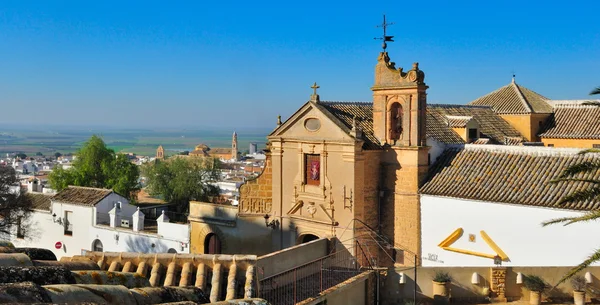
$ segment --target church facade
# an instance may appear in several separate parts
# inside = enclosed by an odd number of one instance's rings
[[[211,249],[207,241],[218,240],[222,253],[250,252],[261,255],[324,237],[335,238],[355,255],[377,265],[423,265],[472,266],[491,265],[496,255],[506,264],[536,265],[535,256],[545,255],[544,265],[562,265],[567,254],[552,250],[551,242],[544,251],[522,251],[532,238],[550,241],[557,236],[573,245],[561,248],[578,249],[568,254],[569,265],[583,257],[586,247],[575,231],[540,228],[541,215],[556,218],[577,215],[597,207],[592,202],[563,206],[554,204],[569,191],[588,187],[584,182],[570,182],[558,187],[547,184],[567,166],[589,158],[572,149],[568,151],[544,146],[547,137],[573,137],[569,132],[574,116],[566,117],[563,108],[588,109],[586,105],[561,106],[514,82],[467,105],[427,104],[427,88],[424,73],[416,62],[408,72],[391,62],[387,52],[381,52],[376,63],[372,102],[330,102],[321,100],[314,84],[312,97],[284,122],[278,121],[277,127],[268,136],[266,165],[262,175],[241,185],[239,207],[218,207],[199,203],[190,210],[192,252],[205,253]],[[597,121],[578,125],[580,139],[597,138]],[[507,232],[521,232],[525,227],[529,232],[513,239]],[[510,214],[521,215],[518,219],[522,226],[510,223]],[[596,110],[584,112],[586,118],[593,118]],[[588,142],[576,142],[569,144],[576,148]]]

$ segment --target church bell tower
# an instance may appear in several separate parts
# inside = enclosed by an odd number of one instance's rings
[[[381,223],[382,233],[393,241],[394,249],[394,264],[420,264],[421,250],[421,228],[419,187],[427,173],[428,167],[428,147],[426,147],[426,91],[428,87],[424,82],[425,74],[419,68],[418,63],[414,63],[411,69],[407,71],[395,67],[395,63],[391,62],[384,45],[384,50],[379,55],[377,64],[375,68],[375,84],[371,89],[373,93],[373,122],[374,134],[384,148],[382,155],[382,166],[383,176],[380,186],[384,195],[382,202],[382,211],[393,211],[393,213],[384,213],[381,217]],[[416,256],[418,262],[413,262]]]
[[[232,138],[232,143],[231,158],[236,161],[238,160],[238,147],[237,149],[238,142],[237,137],[237,133],[234,131]]]
[[[419,69],[418,63],[414,63],[411,70],[404,72],[402,68],[395,68],[395,63],[391,62],[386,51],[380,53],[375,71],[375,83],[372,88],[373,94],[373,122],[375,135],[382,145],[387,144],[391,146],[420,147],[425,145],[426,113],[426,91],[428,87],[424,81],[424,72]]]

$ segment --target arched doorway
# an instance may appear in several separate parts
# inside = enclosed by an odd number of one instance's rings
[[[300,236],[299,236],[298,240],[298,244],[308,243],[308,242],[319,239],[319,237],[313,234],[304,234]]]
[[[168,253],[177,253],[177,251],[173,248],[169,248],[167,252]]]
[[[97,239],[93,241],[92,246],[92,251],[99,252],[103,252],[103,246],[102,242],[98,239]]]
[[[204,244],[204,253],[207,254],[221,254],[221,242],[219,238],[216,234],[212,233],[211,233],[206,236]]]

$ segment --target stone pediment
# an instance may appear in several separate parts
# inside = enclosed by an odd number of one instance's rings
[[[269,138],[279,138],[311,142],[316,141],[320,142],[325,141],[330,141],[354,143],[355,139],[350,134],[351,130],[333,116],[327,112],[322,110],[318,103],[309,101],[280,126],[269,135]]]

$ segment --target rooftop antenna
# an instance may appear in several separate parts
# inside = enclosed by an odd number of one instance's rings
[[[378,25],[377,27],[383,28],[383,36],[378,38],[373,38],[377,40],[382,40],[383,42],[382,44],[383,52],[386,52],[387,45],[386,42],[394,42],[393,37],[395,36],[388,36],[386,33],[387,27],[394,24],[393,22],[389,23],[386,22],[386,17],[384,13],[383,17],[383,21],[382,24]]]

